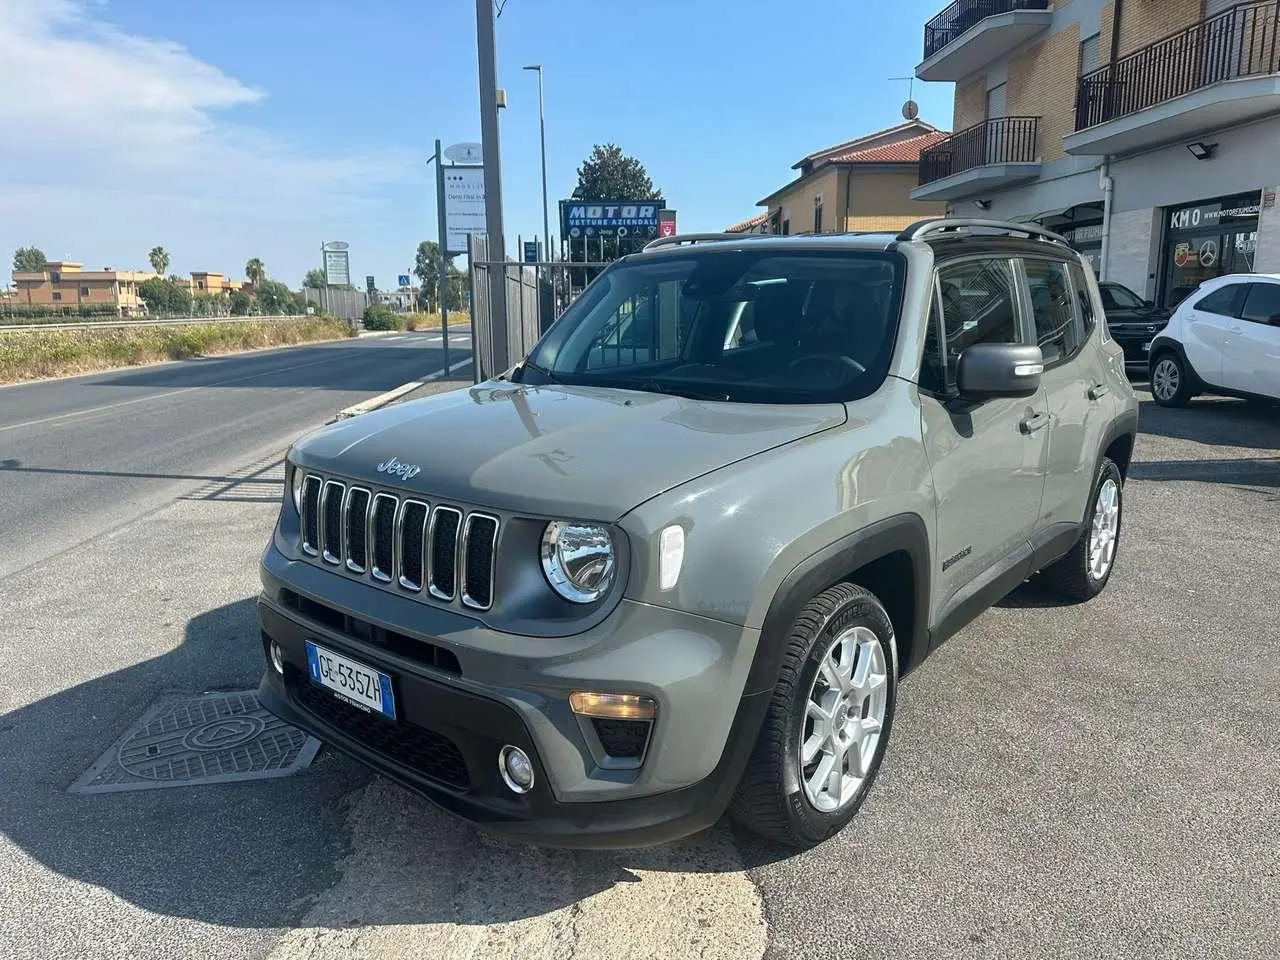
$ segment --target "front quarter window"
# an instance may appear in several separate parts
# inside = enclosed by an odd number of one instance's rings
[[[522,382],[548,382],[638,390],[736,402],[775,403],[845,402],[873,392],[884,381],[896,337],[905,264],[898,254],[831,250],[784,251],[770,248],[717,250],[689,248],[676,255],[621,261],[601,275],[534,348],[519,375]]]

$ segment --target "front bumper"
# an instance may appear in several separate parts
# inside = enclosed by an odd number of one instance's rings
[[[686,836],[712,825],[724,810],[749,755],[770,696],[767,690],[736,699],[723,696],[739,673],[737,690],[743,691],[755,648],[736,658],[706,657],[712,637],[728,653],[719,622],[661,610],[661,618],[680,618],[679,627],[648,638],[652,656],[639,657],[647,638],[635,637],[626,649],[612,644],[599,665],[600,650],[574,637],[579,653],[571,662],[553,654],[540,664],[519,658],[520,686],[492,671],[491,656],[453,640],[469,631],[421,634],[403,638],[447,654],[426,658],[342,630],[340,621],[319,622],[283,602],[308,586],[312,595],[329,580],[332,593],[317,598],[356,617],[370,617],[369,604],[390,613],[387,594],[284,557],[271,547],[263,558],[264,593],[258,602],[265,656],[273,640],[283,653],[283,675],[268,664],[259,692],[262,704],[273,713],[452,812],[493,832],[540,845],[591,847],[641,846]],[[602,675],[598,690],[619,688],[607,668],[611,662],[633,677],[628,686],[659,698],[659,717],[641,770],[600,769],[567,705],[567,690],[585,688],[575,662]],[[359,711],[308,681],[304,643],[310,639],[393,676],[398,719],[391,721]],[[506,787],[499,773],[498,752],[507,743],[523,749],[535,764],[535,789],[519,796]],[[696,676],[672,676],[672,659],[663,656],[663,644],[680,638],[703,655]],[[716,712],[727,709],[727,729],[718,734]]]

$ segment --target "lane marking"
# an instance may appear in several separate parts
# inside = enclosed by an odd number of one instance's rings
[[[400,335],[396,336],[385,337],[385,341],[388,342],[406,339],[407,335]]]

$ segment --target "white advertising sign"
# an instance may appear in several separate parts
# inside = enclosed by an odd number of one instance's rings
[[[486,234],[484,173],[483,167],[444,167],[444,178],[447,252],[451,254],[467,253],[467,235],[472,233],[482,236]]]
[[[345,286],[350,284],[349,257],[347,250],[325,249],[324,254],[324,263],[326,283],[331,286]]]

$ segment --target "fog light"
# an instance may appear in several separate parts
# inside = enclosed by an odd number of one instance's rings
[[[518,747],[507,745],[502,748],[499,754],[499,769],[503,780],[509,789],[518,794],[528,793],[533,787],[535,778],[533,765],[527,754]]]
[[[269,648],[271,665],[277,673],[283,675],[284,671],[284,661],[282,648],[277,642],[272,641]]]

